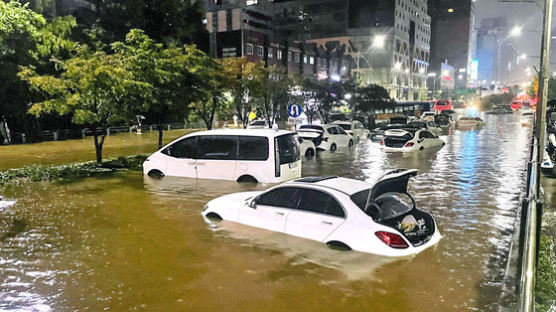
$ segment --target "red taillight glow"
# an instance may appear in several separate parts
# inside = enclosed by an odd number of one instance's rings
[[[382,241],[387,245],[393,248],[400,249],[408,248],[409,246],[401,236],[393,233],[382,231],[377,231],[379,232],[375,232],[375,235]]]
[[[384,145],[384,140],[381,140],[380,143],[380,145]]]
[[[405,145],[405,147],[412,147],[414,144],[414,142],[407,142]]]

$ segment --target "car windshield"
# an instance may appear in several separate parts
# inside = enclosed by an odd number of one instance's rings
[[[410,212],[413,208],[411,200],[407,194],[397,193],[386,193],[371,201],[366,205],[369,196],[370,188],[356,193],[350,196],[350,199],[364,212],[376,221],[381,220],[389,220]]]
[[[251,124],[251,125],[256,126],[263,126],[265,125],[265,121],[261,120],[259,121],[253,121]]]

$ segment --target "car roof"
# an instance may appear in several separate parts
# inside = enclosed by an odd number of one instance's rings
[[[195,136],[216,135],[226,135],[249,136],[260,136],[272,138],[283,135],[288,134],[294,134],[294,132],[286,130],[262,129],[235,129],[223,128],[225,129],[220,129],[200,131],[187,134],[174,141],[187,137]]]
[[[308,177],[284,183],[284,185],[292,186],[296,185],[309,186],[314,186],[323,187],[330,190],[334,190],[345,194],[350,196],[356,193],[364,190],[371,189],[372,185],[368,183],[358,180],[334,176],[326,176],[322,177]]]

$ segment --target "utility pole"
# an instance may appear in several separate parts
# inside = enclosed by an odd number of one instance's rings
[[[549,75],[548,76],[551,34],[552,18],[553,0],[545,0],[545,5],[543,23],[543,30],[541,56],[541,66],[539,74],[539,78],[538,101],[536,111],[536,119],[535,134],[538,139],[538,145],[536,159],[538,164],[542,164],[545,147],[546,117],[548,85]],[[538,179],[536,190],[537,200],[540,195],[540,179]],[[540,166],[537,166],[537,176],[540,177]]]

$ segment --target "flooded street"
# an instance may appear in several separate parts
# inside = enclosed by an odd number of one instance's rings
[[[403,155],[383,153],[375,143],[360,144],[354,149],[323,153],[303,162],[303,175],[338,175],[372,182],[390,168],[417,168],[421,173],[410,182],[410,192],[417,200],[417,207],[433,214],[443,237],[438,245],[414,257],[396,260],[355,252],[341,252],[328,249],[324,244],[226,222],[213,225],[207,224],[200,215],[204,204],[215,197],[234,192],[265,189],[270,186],[166,177],[159,180],[145,177],[139,172],[121,173],[108,177],[17,185],[4,188],[0,193],[14,201],[0,205],[0,311],[357,311],[496,311],[523,179],[530,129],[521,126],[518,115],[484,115],[485,127],[478,131],[456,131],[442,138],[447,142],[442,149]]]

